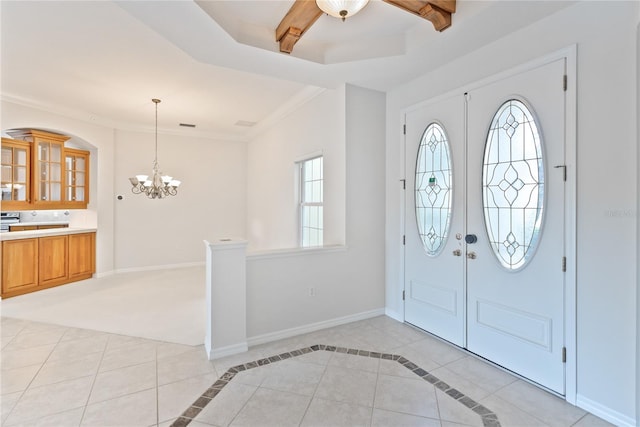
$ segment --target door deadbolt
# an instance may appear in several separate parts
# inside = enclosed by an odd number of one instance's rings
[[[473,244],[477,242],[477,236],[474,234],[467,234],[465,237],[465,242],[468,244]]]

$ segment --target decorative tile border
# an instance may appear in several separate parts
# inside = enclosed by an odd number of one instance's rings
[[[231,367],[186,410],[172,423],[170,427],[183,427],[188,425],[202,410],[211,400],[215,398],[230,381],[234,378],[237,373],[247,370],[274,363],[317,351],[324,351],[348,354],[385,360],[396,361],[449,396],[477,414],[481,417],[484,427],[500,427],[501,425],[496,414],[492,411],[464,394],[410,361],[399,355],[324,345],[314,345],[309,347],[302,348]]]

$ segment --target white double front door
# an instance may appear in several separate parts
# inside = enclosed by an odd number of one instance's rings
[[[563,87],[566,59],[559,59],[463,93],[441,98],[408,111],[405,118],[406,177],[405,208],[405,320],[561,394],[565,393],[564,355],[565,325],[564,301],[565,213],[565,91]]]

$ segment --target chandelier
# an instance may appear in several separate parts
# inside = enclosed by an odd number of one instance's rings
[[[367,5],[370,0],[316,0],[317,6],[324,12],[336,18],[340,18],[344,21],[346,18],[354,15]]]
[[[168,175],[162,175],[157,159],[158,143],[158,121],[157,116],[158,104],[162,101],[159,99],[151,99],[155,104],[155,156],[153,164],[152,175],[137,175],[129,179],[132,185],[132,192],[135,194],[143,194],[152,199],[160,199],[169,196],[173,196],[177,195],[177,190],[181,182]]]

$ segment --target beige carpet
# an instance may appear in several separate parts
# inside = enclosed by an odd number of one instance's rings
[[[0,312],[2,316],[88,329],[190,345],[199,345],[204,343],[206,310],[205,301],[205,266],[165,270],[117,274],[102,278],[86,280],[7,299],[0,301]]]

